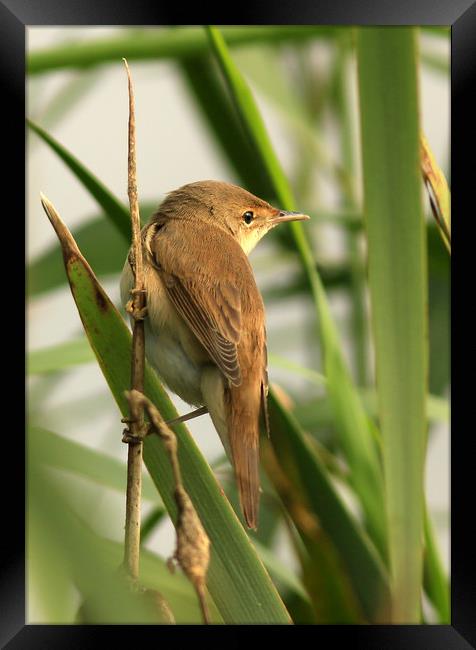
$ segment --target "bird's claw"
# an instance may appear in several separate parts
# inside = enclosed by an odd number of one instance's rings
[[[133,299],[130,299],[126,304],[125,308],[127,313],[129,313],[135,321],[143,321],[147,314],[147,306],[139,309],[135,308],[134,305]]]
[[[129,428],[124,429],[123,433],[122,442],[129,444],[137,444],[143,441],[146,436],[150,434],[150,426],[148,423],[144,423],[139,429],[138,432],[133,433]],[[129,424],[129,425],[137,420],[132,420],[127,418],[122,418],[121,422]]]

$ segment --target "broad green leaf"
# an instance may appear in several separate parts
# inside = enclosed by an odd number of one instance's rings
[[[260,507],[260,521],[258,531],[252,532],[252,543],[258,555],[274,581],[279,587],[279,592],[283,591],[288,595],[308,602],[308,596],[300,580],[286,565],[283,561],[277,558],[266,538],[266,528],[270,521],[266,516],[266,505],[264,497]],[[240,507],[232,470],[225,453],[210,466],[214,469],[225,464],[229,467],[229,480],[221,481],[226,493],[235,511],[238,512]],[[141,532],[141,543],[144,543],[144,531],[147,536],[152,533],[154,528],[162,519],[163,510],[159,508],[153,510],[143,521]],[[260,532],[263,533],[264,541],[259,540]],[[262,486],[264,493],[267,489],[264,482]],[[230,499],[230,490],[232,493]]]
[[[424,497],[423,476],[427,422],[425,403],[427,391],[427,306],[426,245],[421,195],[416,39],[416,30],[408,28],[361,28],[357,38],[365,214],[367,233],[372,320],[376,355],[376,370],[382,440],[392,597],[392,622],[397,623],[420,623]]]
[[[298,252],[313,296],[320,325],[320,333],[324,357],[324,368],[328,383],[328,391],[338,426],[341,443],[352,471],[352,482],[362,502],[369,530],[381,553],[385,556],[385,529],[384,525],[381,471],[376,447],[361,403],[353,385],[343,357],[336,328],[332,318],[322,282],[317,272],[309,242],[301,224],[296,222],[289,225]],[[276,156],[263,121],[250,90],[231,57],[222,35],[216,28],[208,27],[208,33],[212,49],[219,63],[245,130],[271,180],[282,209],[296,210],[292,191]]]
[[[211,560],[207,578],[207,587],[225,622],[232,623],[290,623],[289,616],[274,586],[251,545],[246,533],[234,513],[209,467],[196,446],[184,424],[175,427],[179,445],[179,458],[185,487],[189,494],[211,541]],[[130,386],[131,335],[124,321],[97,281],[89,265],[80,252],[65,225],[60,221],[51,204],[45,204],[62,246],[70,286],[88,338],[113,395],[123,415],[127,417],[128,407],[124,392]],[[144,462],[174,522],[177,514],[174,496],[174,481],[168,456],[157,436],[148,436],[144,443]],[[177,417],[176,410],[161,386],[154,371],[147,364],[145,376],[145,393],[159,409],[166,420]]]

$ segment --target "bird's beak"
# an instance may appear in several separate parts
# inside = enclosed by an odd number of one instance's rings
[[[302,221],[311,219],[308,215],[303,214],[299,212],[285,211],[279,211],[276,217],[272,218],[271,221],[274,226],[280,223],[294,221]]]

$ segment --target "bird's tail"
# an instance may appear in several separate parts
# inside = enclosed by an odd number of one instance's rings
[[[246,390],[243,386],[226,388],[220,371],[212,367],[203,372],[201,387],[204,399],[215,426],[234,469],[242,509],[247,526],[256,530],[258,523],[259,497],[260,492],[259,479],[259,421],[260,399],[259,391]],[[244,394],[244,390],[250,395]]]
[[[242,510],[248,527],[257,530],[258,520],[260,487],[259,480],[259,426],[260,398],[258,391],[247,390],[248,395],[243,394],[245,389],[241,386],[237,388],[231,387],[230,392],[230,400],[232,408],[228,409],[228,434],[231,452]]]

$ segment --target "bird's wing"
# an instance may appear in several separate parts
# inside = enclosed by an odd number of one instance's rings
[[[174,306],[189,326],[215,363],[232,385],[238,386],[241,382],[241,374],[237,351],[237,344],[240,338],[241,322],[241,302],[239,290],[232,284],[224,281],[218,277],[206,280],[197,273],[191,279],[183,272],[184,260],[182,255],[180,264],[174,266],[173,270],[161,262],[164,258],[160,237],[156,237],[151,248],[157,270],[163,281],[168,296]]]
[[[268,365],[267,353],[266,336],[266,331],[265,329],[264,339],[263,362],[263,371],[261,383],[261,410],[263,418],[265,428],[268,438],[270,437],[270,427],[267,400],[269,390],[268,375],[267,367]]]

